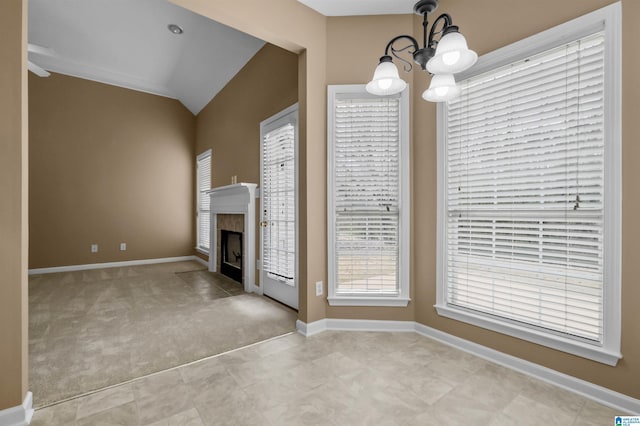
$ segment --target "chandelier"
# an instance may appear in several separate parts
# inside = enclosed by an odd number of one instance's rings
[[[453,25],[451,16],[445,13],[437,17],[429,31],[427,16],[438,7],[439,0],[421,0],[414,5],[414,13],[423,16],[423,47],[420,48],[418,41],[410,35],[399,35],[390,40],[376,69],[372,81],[367,84],[366,91],[375,95],[392,95],[402,92],[408,84],[399,77],[398,69],[393,61],[393,57],[404,63],[404,72],[410,72],[412,68],[411,62],[403,58],[399,54],[405,52],[411,54],[415,63],[432,75],[430,86],[422,95],[423,99],[433,102],[443,102],[454,98],[461,92],[455,81],[454,74],[464,71],[474,65],[477,60],[477,54],[468,48],[466,40],[457,26]]]

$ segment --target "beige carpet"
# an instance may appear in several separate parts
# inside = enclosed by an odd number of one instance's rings
[[[197,262],[178,262],[145,266],[104,269],[32,276],[29,283],[30,291],[30,386],[37,407],[98,389],[290,332],[295,329],[296,312],[266,298],[243,292],[240,284],[218,274],[209,273]]]

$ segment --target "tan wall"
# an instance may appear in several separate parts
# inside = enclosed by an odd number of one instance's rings
[[[185,107],[175,100],[53,73],[50,78],[40,78],[30,74],[30,151],[30,268],[36,268],[192,255],[194,245],[192,233],[194,219],[193,194],[195,118]],[[90,253],[90,246],[95,243],[99,245],[99,253]],[[123,252],[118,249],[121,242],[127,243],[127,250]]]
[[[260,123],[297,102],[298,96],[298,59],[297,55],[267,43],[214,98],[197,116],[196,155],[212,148],[212,188],[231,184],[231,176],[237,176],[237,182],[243,182],[260,184]],[[256,225],[256,259],[260,258],[259,248],[260,244],[259,227]],[[257,224],[261,219],[259,201],[256,207]],[[256,271],[256,282],[260,272]]]
[[[332,17],[328,19],[327,30],[327,84],[364,84],[371,80],[380,57],[384,54],[385,48],[390,39],[397,35],[411,33],[413,22],[413,15],[394,15],[385,16]],[[327,318],[390,320],[407,321],[414,321],[415,302],[411,301],[406,308],[355,307],[344,307],[326,306]],[[411,84],[414,76],[421,76],[420,72],[416,70],[412,73],[403,73],[401,77]],[[410,111],[413,111],[414,95],[411,93],[410,106]],[[415,296],[415,290],[412,285],[410,291],[410,296],[413,300]],[[413,118],[409,125],[413,126]]]
[[[308,323],[325,317],[325,299],[314,295],[313,288],[317,280],[326,281],[326,72],[326,18],[303,5],[296,0],[271,0],[267,9],[261,1],[220,0],[213,2],[206,0],[171,0],[176,4],[298,54],[298,97],[300,112],[299,169],[300,200],[299,225],[300,238],[299,255],[301,284],[299,318]]]
[[[615,368],[444,318],[438,316],[434,310],[436,281],[435,272],[436,246],[436,111],[434,105],[426,102],[416,102],[414,111],[415,125],[414,177],[416,184],[413,192],[415,223],[413,233],[416,237],[415,254],[416,320],[429,326],[521,358],[635,397],[640,399],[640,387],[637,382],[640,375],[640,322],[635,305],[640,298],[640,288],[637,284],[637,278],[640,273],[640,229],[635,219],[640,208],[635,182],[640,179],[636,165],[640,160],[640,150],[637,143],[640,127],[637,119],[640,107],[639,88],[636,77],[640,72],[640,61],[637,54],[637,46],[640,35],[637,24],[640,20],[640,4],[635,0],[623,0],[623,7],[623,228],[623,268],[622,351],[624,357]],[[483,54],[611,3],[611,0],[543,0],[535,2],[506,0],[487,0],[477,3],[464,0],[446,0],[437,11],[450,13],[473,49]],[[413,96],[417,98],[427,84],[416,81]]]
[[[214,98],[197,116],[196,127],[196,154],[212,148],[212,187],[227,185],[231,184],[231,177],[236,175],[238,182],[260,183],[260,122],[298,102],[298,59],[297,55],[267,43]]]
[[[27,192],[28,178],[28,133],[26,55],[27,31],[27,2],[22,0],[7,0],[0,3],[0,99],[0,195],[2,199],[0,206],[0,410],[20,405],[27,391],[28,355],[27,335],[28,323],[27,282],[28,218]]]

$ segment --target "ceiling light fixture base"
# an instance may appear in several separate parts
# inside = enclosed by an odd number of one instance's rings
[[[180,35],[184,33],[184,30],[179,25],[173,24],[169,24],[167,27],[170,32],[176,35]]]
[[[430,13],[437,9],[440,0],[421,0],[416,3],[414,7],[414,12],[418,15],[422,16]]]

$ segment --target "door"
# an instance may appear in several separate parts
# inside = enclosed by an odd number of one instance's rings
[[[298,130],[298,109],[296,104],[261,123],[261,220],[260,224],[261,234],[261,251],[262,261],[260,279],[264,294],[296,309],[298,308],[297,245],[297,152]]]

